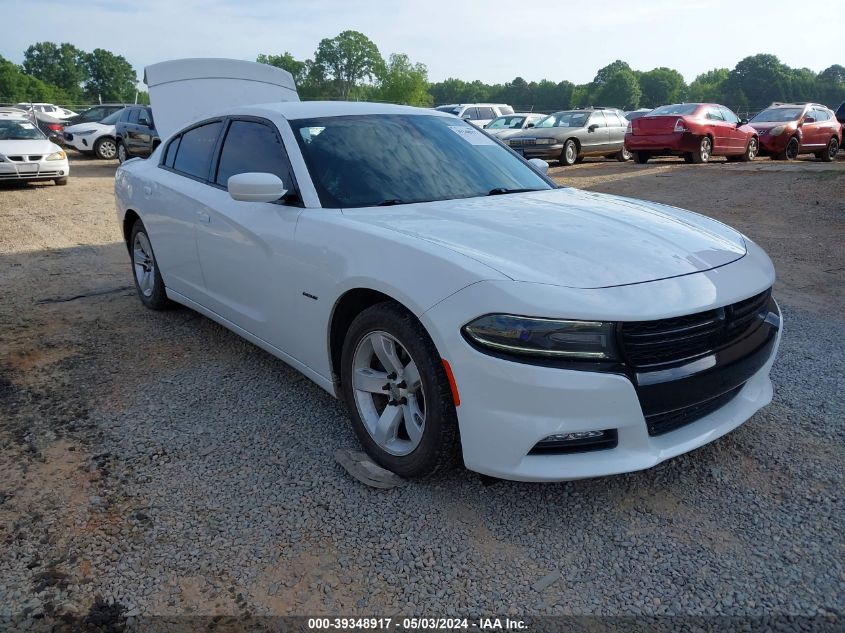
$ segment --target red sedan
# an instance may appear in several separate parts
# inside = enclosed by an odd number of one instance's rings
[[[738,118],[729,108],[716,104],[686,103],[662,106],[629,123],[625,138],[625,148],[632,153],[636,162],[642,164],[657,156],[681,156],[689,163],[706,163],[714,156],[725,156],[731,161],[735,160],[750,161],[758,154],[759,142],[757,131]]]

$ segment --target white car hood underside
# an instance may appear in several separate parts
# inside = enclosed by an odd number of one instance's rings
[[[566,188],[556,190],[375,208],[343,210],[346,217],[378,226],[441,245],[487,265],[514,280],[588,289],[634,284],[706,271],[738,260],[746,254],[745,242],[738,232],[710,218],[659,204]]]

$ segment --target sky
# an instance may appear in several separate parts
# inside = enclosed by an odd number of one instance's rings
[[[700,73],[719,67],[732,68],[741,58],[758,53],[774,53],[787,65],[820,71],[835,63],[845,64],[845,45],[830,33],[845,33],[845,12],[831,4],[825,12],[809,21],[796,0],[768,0],[759,8],[733,0],[603,0],[596,2],[561,0],[550,2],[424,0],[39,0],[0,0],[0,55],[19,64],[27,47],[38,41],[69,42],[86,51],[101,47],[126,57],[142,77],[144,65],[184,57],[225,57],[254,60],[257,54],[289,52],[299,59],[311,58],[320,40],[348,29],[361,31],[376,43],[385,59],[391,53],[407,53],[412,61],[427,64],[432,82],[454,77],[500,84],[521,75],[527,81],[544,79],[582,83],[590,82],[598,69],[619,58],[641,71],[663,66],[678,69],[689,83]]]

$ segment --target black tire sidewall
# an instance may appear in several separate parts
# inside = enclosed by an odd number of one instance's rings
[[[426,477],[449,467],[456,461],[459,445],[457,417],[450,387],[437,350],[424,328],[412,314],[397,304],[385,301],[363,311],[351,324],[344,340],[341,359],[341,390],[348,409],[351,424],[355,433],[368,455],[381,466],[403,477]],[[352,385],[352,372],[355,349],[363,337],[374,331],[384,331],[396,338],[404,346],[418,367],[425,396],[425,426],[420,443],[412,453],[404,456],[391,455],[378,446],[367,430],[359,414]]]
[[[121,164],[129,158],[124,144],[121,142],[117,142],[116,146],[117,150],[116,153],[118,161]],[[124,155],[121,158],[121,152]]]
[[[162,310],[167,308],[171,305],[166,293],[166,288],[162,279],[158,262],[155,256],[154,249],[151,238],[140,219],[135,222],[132,228],[129,241],[128,248],[130,260],[130,269],[138,297],[145,306],[153,310]],[[155,267],[154,285],[152,294],[147,298],[140,289],[135,273],[134,268],[133,254],[135,239],[139,233],[144,233],[150,245],[151,253]]]
[[[94,154],[98,159],[105,160],[110,160],[115,158],[116,156],[110,159],[101,155],[100,149],[103,144],[110,141],[115,144],[115,140],[108,138],[102,138],[97,140],[94,146],[93,150]]]
[[[571,138],[564,143],[564,147],[562,151],[560,161],[561,165],[566,166],[572,166],[577,162],[578,158],[578,152],[577,145]],[[570,145],[574,147],[575,149],[574,157],[572,162],[568,162],[567,157],[567,150]]]

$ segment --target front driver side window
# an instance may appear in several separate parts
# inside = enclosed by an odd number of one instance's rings
[[[293,179],[284,146],[275,131],[268,125],[255,121],[234,120],[231,124],[226,134],[221,153],[215,181],[218,185],[226,187],[230,176],[250,172],[263,172],[275,174],[281,179],[288,190],[293,190]]]

